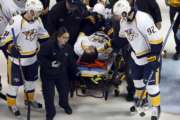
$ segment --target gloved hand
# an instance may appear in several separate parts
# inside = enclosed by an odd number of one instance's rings
[[[156,72],[157,70],[160,66],[160,62],[158,61],[158,57],[155,55],[149,55],[147,58],[148,63],[147,64],[146,66],[145,64],[144,73],[144,79],[147,80],[151,73],[152,72]]]
[[[77,77],[80,77],[81,76],[81,72],[79,70],[76,74]]]
[[[16,58],[20,56],[20,47],[17,45],[13,43],[8,46],[8,50],[10,53],[12,57],[16,57]]]
[[[51,62],[51,67],[56,68],[60,68],[58,67],[62,64],[58,61],[56,60]]]
[[[180,28],[179,28],[176,34],[176,35],[179,41],[180,39]]]

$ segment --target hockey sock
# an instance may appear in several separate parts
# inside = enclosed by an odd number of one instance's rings
[[[35,90],[31,90],[29,91],[25,91],[24,94],[24,100],[27,101],[32,101],[30,102],[34,101],[34,96]]]
[[[152,107],[160,106],[160,94],[159,85],[148,85],[147,88],[148,93],[150,98],[150,100]]]
[[[24,97],[25,101],[29,101],[28,100],[32,102],[33,100],[34,102],[35,88],[35,82],[33,81],[25,81],[24,88],[25,86],[25,90],[24,94],[25,92]]]
[[[7,90],[7,105],[10,106],[15,106],[16,104],[16,99],[18,88],[18,86],[14,86],[10,85],[9,86]]]
[[[7,105],[10,106],[16,106],[16,96],[12,96],[7,94]]]

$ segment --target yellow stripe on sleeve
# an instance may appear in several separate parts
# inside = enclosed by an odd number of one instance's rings
[[[149,40],[149,43],[152,44],[161,44],[163,42],[163,38],[162,38],[158,40]]]

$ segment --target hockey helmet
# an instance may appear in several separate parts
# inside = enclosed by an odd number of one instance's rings
[[[126,0],[119,0],[114,4],[113,9],[113,14],[117,16],[119,16],[126,17],[131,10],[131,7],[128,1]]]
[[[36,0],[27,0],[27,1],[25,5],[25,11],[29,11],[32,10],[36,12],[42,11],[43,10],[43,6],[41,2],[42,1]]]
[[[101,3],[97,3],[93,8],[93,10],[92,11],[104,16],[105,14],[105,6]]]

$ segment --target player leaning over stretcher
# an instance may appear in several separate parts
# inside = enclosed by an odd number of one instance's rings
[[[85,18],[82,24],[82,28],[80,33],[74,46],[74,50],[77,55],[79,56],[80,60],[86,63],[90,64],[94,63],[96,64],[95,67],[99,67],[98,65],[100,59],[101,63],[102,61],[106,61],[109,57],[110,53],[111,55],[112,49],[110,44],[111,38],[110,40],[110,36],[112,33],[112,29],[106,26],[105,25],[105,20],[104,15],[105,7],[101,6],[102,5],[97,5],[97,6],[93,8],[93,12],[88,16]],[[103,67],[102,65],[101,67]]]

